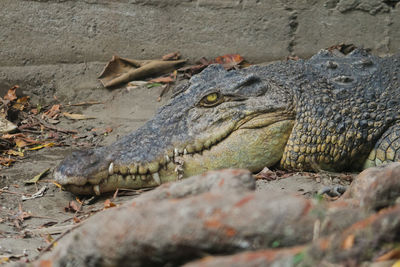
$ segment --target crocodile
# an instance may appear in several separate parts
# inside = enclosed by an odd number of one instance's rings
[[[227,71],[220,65],[211,65],[178,88],[169,102],[158,110],[155,116],[138,129],[109,146],[74,152],[63,160],[54,171],[54,179],[66,189],[76,194],[99,194],[122,188],[136,188],[154,187],[168,181],[174,181],[210,170],[232,167],[248,169],[254,173],[265,167],[275,166],[290,170],[313,171],[321,170],[334,171],[356,171],[400,159],[400,55],[385,57],[375,56],[362,49],[357,49],[346,55],[334,51],[322,50],[308,60],[290,60],[276,62],[262,66],[252,66],[244,69]]]

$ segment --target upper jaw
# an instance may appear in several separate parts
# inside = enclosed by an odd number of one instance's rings
[[[230,121],[214,128],[216,130],[209,129],[209,134],[190,141],[183,142],[166,150],[155,157],[149,162],[135,162],[131,161],[123,162],[118,155],[111,153],[106,155],[95,151],[88,154],[93,158],[93,154],[100,158],[96,163],[98,168],[91,174],[85,176],[76,174],[84,173],[83,170],[76,170],[74,174],[67,175],[63,168],[57,168],[54,174],[54,179],[68,190],[76,194],[94,194],[98,195],[104,192],[114,191],[118,188],[138,188],[153,187],[170,180],[177,180],[182,177],[183,173],[179,173],[179,167],[184,164],[180,160],[189,157],[193,154],[201,154],[204,150],[208,150],[223,140],[233,132],[239,129],[247,129],[264,127],[277,121],[287,119],[288,115],[283,111],[279,111],[272,114],[255,113],[247,116],[243,119],[236,121]],[[115,159],[111,160],[112,156]],[[88,170],[86,167],[86,174]]]

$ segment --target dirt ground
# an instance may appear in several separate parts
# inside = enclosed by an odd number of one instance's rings
[[[94,119],[74,121],[62,118],[57,127],[72,130],[77,130],[79,134],[87,133],[79,140],[78,145],[57,147],[51,147],[27,153],[24,159],[17,162],[9,168],[2,167],[0,175],[0,245],[0,264],[7,262],[6,257],[12,260],[31,260],[38,256],[51,242],[78,222],[83,220],[92,214],[104,209],[106,200],[110,198],[113,204],[119,204],[140,194],[141,191],[131,192],[124,196],[119,194],[115,198],[111,195],[89,200],[81,199],[84,203],[79,212],[70,207],[70,202],[77,198],[70,193],[63,191],[51,182],[53,169],[66,155],[86,144],[106,145],[111,143],[121,136],[137,128],[153,115],[156,109],[168,100],[169,94],[163,97],[161,101],[157,101],[161,88],[157,87],[151,88],[141,87],[129,90],[124,88],[111,91],[100,87],[80,94],[71,91],[72,95],[61,98],[60,103],[65,106],[65,111],[73,113],[82,113]],[[326,186],[337,184],[349,185],[349,175],[332,175],[324,173],[312,174],[297,174],[269,181],[260,178],[257,182],[257,190],[263,190],[272,189],[310,197]],[[39,183],[32,185],[25,185],[24,181],[28,180],[50,167],[50,172]],[[94,128],[112,128],[112,132],[102,136],[96,136],[88,134]],[[21,197],[33,195],[43,187],[47,187],[42,197],[23,201]],[[69,103],[77,103],[97,100],[102,104],[66,107]]]

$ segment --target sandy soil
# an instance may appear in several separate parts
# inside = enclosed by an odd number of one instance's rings
[[[105,200],[113,196],[100,197],[90,201],[85,201],[80,212],[66,210],[70,201],[75,200],[75,196],[67,192],[61,190],[53,184],[45,181],[52,179],[51,173],[36,185],[25,185],[24,181],[29,180],[47,168],[53,169],[62,158],[72,151],[79,149],[75,146],[48,148],[28,153],[25,159],[17,162],[11,167],[1,169],[0,180],[0,189],[4,189],[0,194],[0,265],[3,257],[13,255],[14,259],[31,260],[38,256],[44,248],[48,246],[51,241],[67,230],[78,221],[82,221],[90,215],[103,209]],[[168,100],[168,95],[164,97],[161,102],[156,102],[161,89],[157,87],[149,89],[144,87],[128,91],[126,88],[112,91],[100,88],[95,89],[79,94],[74,93],[74,98],[64,98],[71,102],[99,101],[105,104],[71,107],[67,110],[72,113],[82,113],[86,115],[95,117],[95,119],[79,121],[73,121],[63,118],[57,126],[65,129],[76,130],[80,133],[87,133],[94,128],[105,128],[110,127],[114,130],[106,136],[91,136],[90,134],[81,140],[81,144],[88,143],[99,145],[109,144],[129,132],[137,128],[153,115],[156,109]],[[302,195],[309,197],[325,186],[335,184],[349,184],[348,180],[339,178],[348,176],[321,174],[306,174],[293,174],[285,178],[269,181],[261,179],[257,181],[257,190],[263,190],[272,189]],[[44,186],[47,188],[43,196],[38,198],[22,201],[22,195],[34,194]],[[127,196],[118,196],[111,202],[119,204],[142,192],[132,192]]]

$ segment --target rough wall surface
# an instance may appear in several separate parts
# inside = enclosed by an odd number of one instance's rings
[[[194,60],[204,56],[210,57],[228,53],[239,53],[249,60],[258,62],[280,59],[292,54],[307,58],[320,49],[341,42],[351,43],[369,48],[380,54],[393,53],[400,48],[400,6],[399,1],[365,0],[272,0],[266,1],[248,0],[241,1],[235,0],[91,0],[1,0],[0,5],[0,49],[1,66],[18,65],[73,63],[108,60],[113,53],[135,58],[153,58],[178,49],[185,56]]]
[[[0,85],[14,83],[8,74],[7,66],[29,66],[63,64],[79,64],[89,62],[102,62],[110,59],[113,54],[138,59],[156,58],[173,51],[180,51],[183,56],[193,61],[203,56],[210,58],[227,53],[239,53],[251,62],[262,62],[283,59],[289,55],[308,57],[323,48],[343,42],[371,49],[376,54],[389,54],[398,52],[400,47],[400,0],[180,0],[0,0]]]

